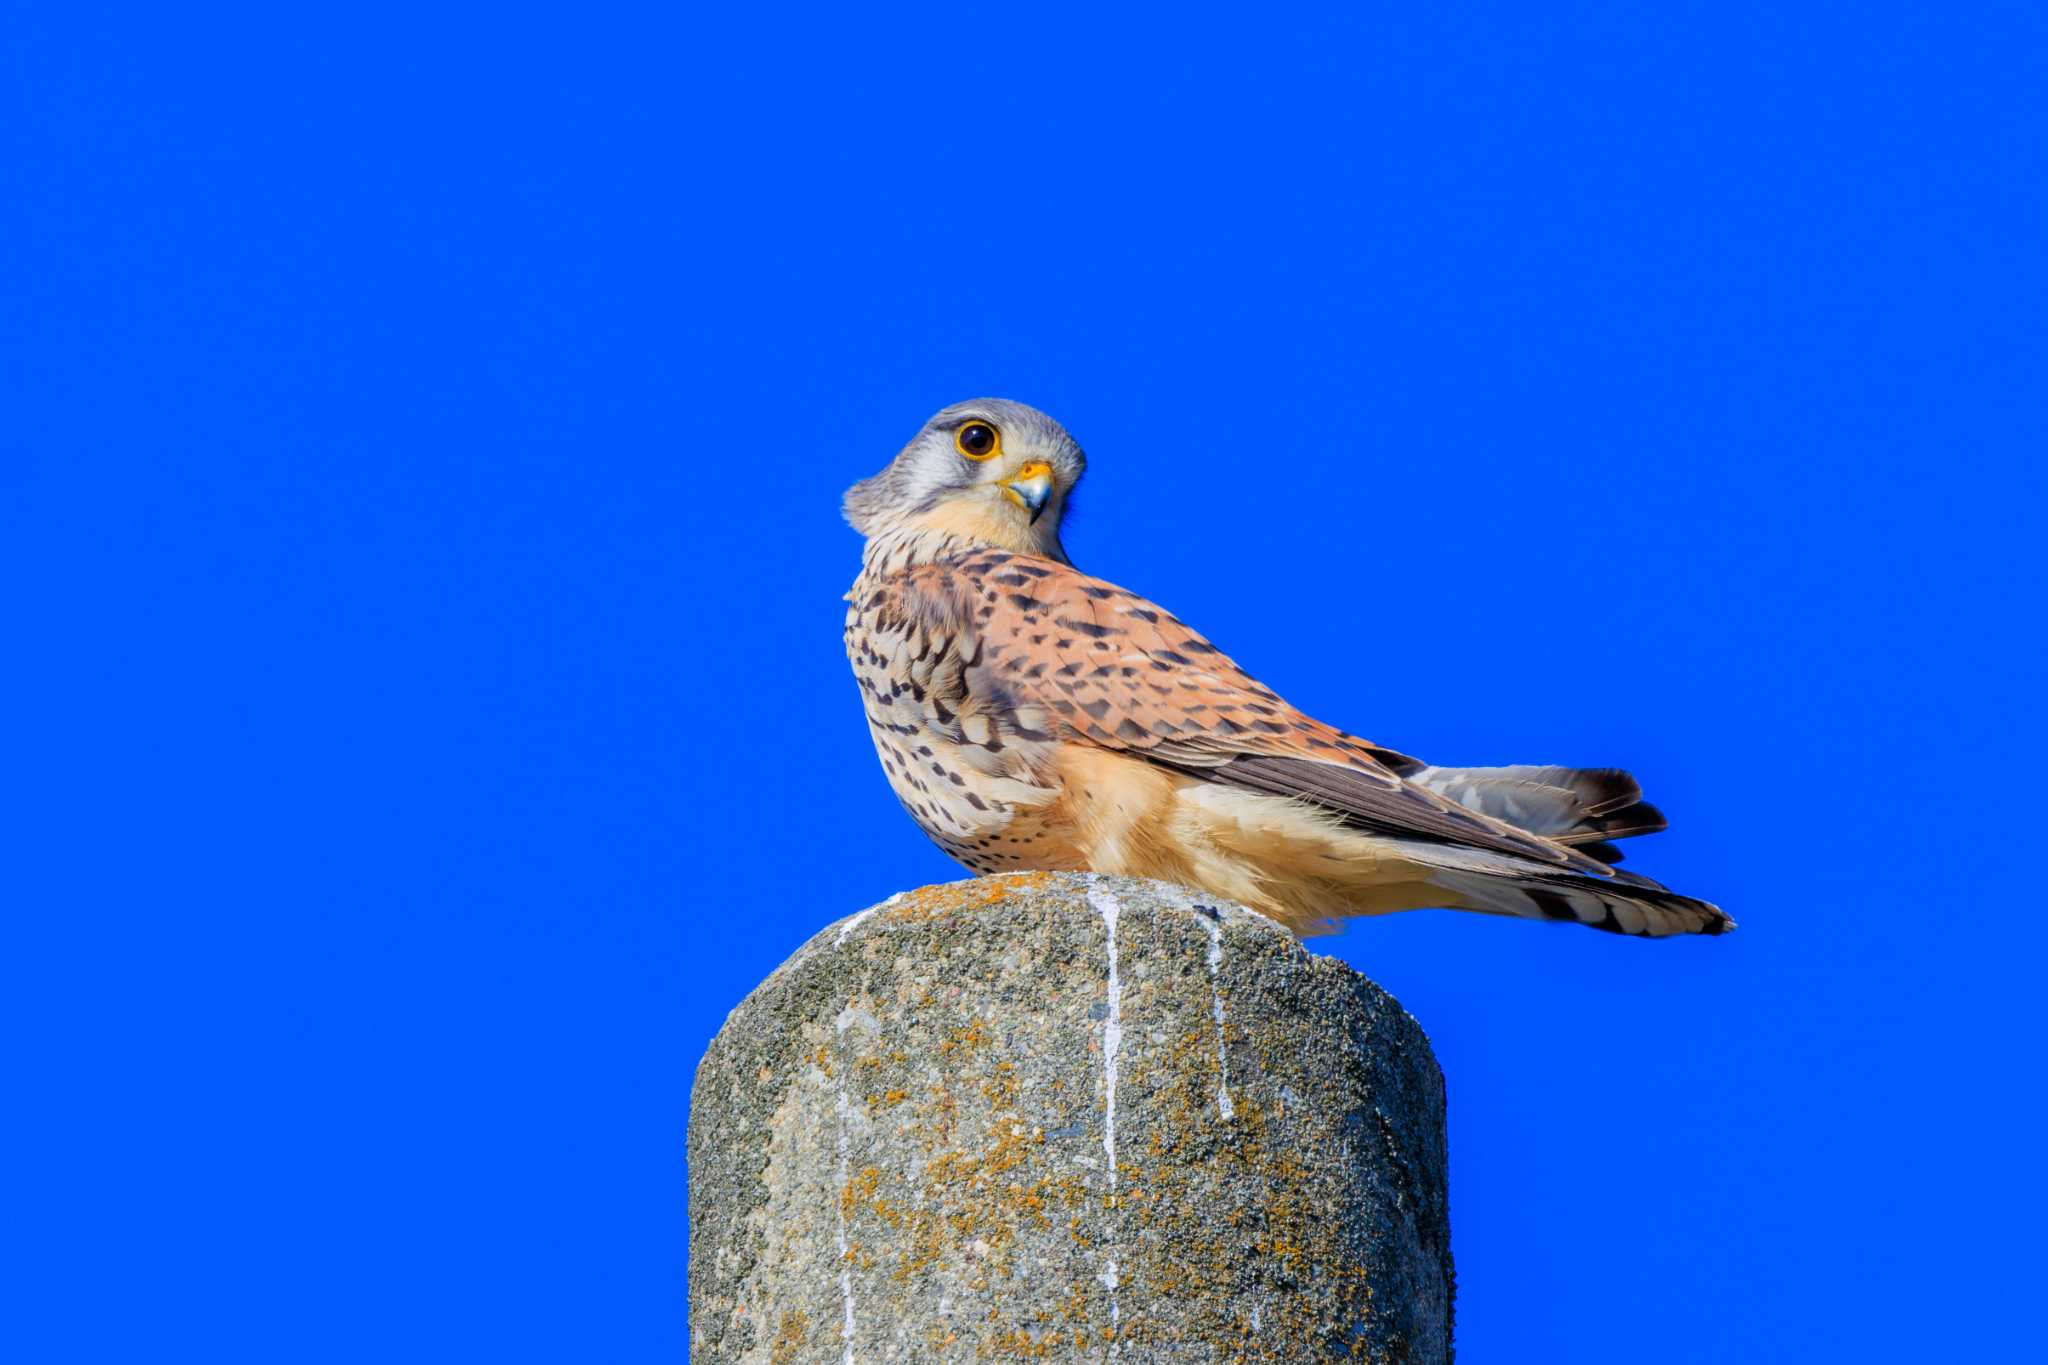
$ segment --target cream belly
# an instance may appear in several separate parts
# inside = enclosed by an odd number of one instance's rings
[[[888,780],[900,803],[921,829],[950,856],[978,873],[1046,869],[1083,870],[1081,866],[1053,847],[1044,818],[1044,806],[1056,793],[1003,779],[992,779],[976,770],[958,745],[926,732],[903,737],[871,722],[871,735]]]

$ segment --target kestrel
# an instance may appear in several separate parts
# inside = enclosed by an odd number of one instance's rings
[[[1058,536],[1067,497],[1085,469],[1083,451],[1055,420],[1021,403],[983,398],[941,410],[882,471],[846,492],[845,517],[866,539],[862,571],[848,595],[845,641],[881,764],[901,803],[941,849],[974,871],[1085,870],[1159,878],[1256,908],[1301,934],[1327,931],[1341,918],[1436,906],[1573,923],[1630,935],[1720,934],[1734,925],[1720,909],[1611,866],[1621,857],[1610,841],[1664,829],[1666,821],[1625,771],[1548,766],[1437,768],[1299,713],[1172,614],[1140,596],[1074,569]]]

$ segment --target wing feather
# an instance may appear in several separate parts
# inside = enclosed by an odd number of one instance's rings
[[[1290,706],[1197,632],[1149,600],[1054,561],[989,549],[918,567],[904,577],[904,610],[929,616],[933,627],[973,633],[971,689],[1050,719],[1068,738],[1132,755],[1201,779],[1314,804],[1347,823],[1372,832],[1508,854],[1606,880],[1616,875],[1605,863],[1456,802],[1403,776],[1425,770],[1421,762],[1324,724]]]

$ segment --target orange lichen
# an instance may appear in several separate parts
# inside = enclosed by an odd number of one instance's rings
[[[942,1056],[963,1048],[973,1051],[985,1050],[992,1042],[993,1036],[981,1019],[977,1016],[966,1027],[954,1030],[947,1039],[939,1044],[938,1050]]]
[[[789,1365],[801,1348],[809,1330],[809,1320],[807,1315],[799,1311],[792,1311],[784,1314],[771,1345],[770,1365]]]
[[[1055,874],[1040,872],[1021,872],[982,877],[960,882],[928,886],[908,893],[880,913],[884,919],[897,924],[927,922],[961,912],[971,912],[1001,904],[1016,892],[1040,889],[1052,882]]]

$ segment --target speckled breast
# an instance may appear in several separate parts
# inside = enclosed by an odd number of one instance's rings
[[[896,797],[922,830],[949,855],[979,873],[1054,866],[1039,820],[1039,801],[1018,802],[1020,769],[1026,766],[989,699],[974,695],[968,676],[976,648],[970,630],[926,619],[902,608],[900,593],[888,574],[864,573],[850,592],[844,639],[878,756]]]

